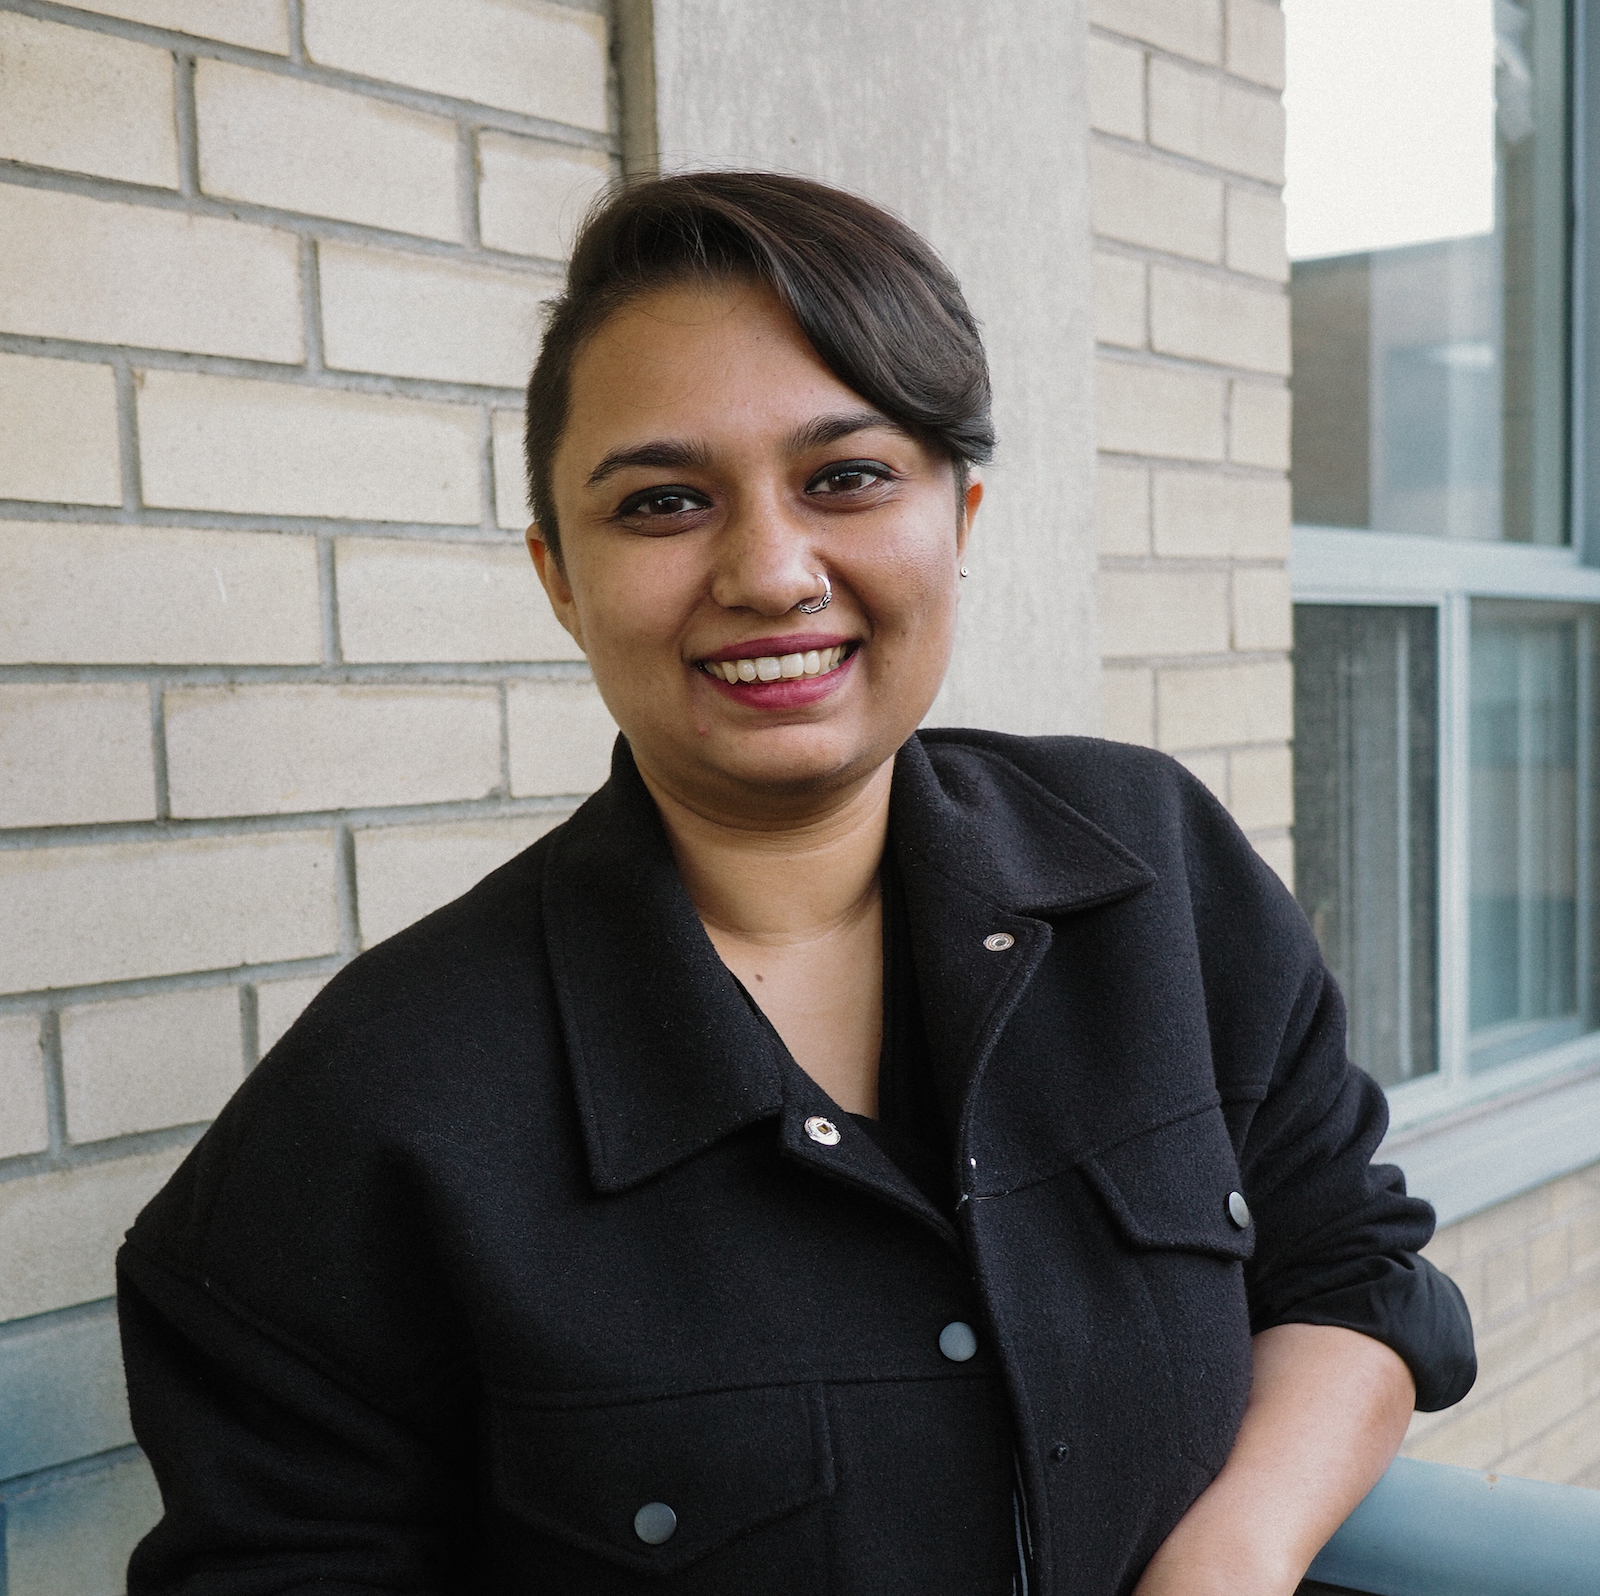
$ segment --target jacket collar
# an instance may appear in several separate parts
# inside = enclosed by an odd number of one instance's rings
[[[600,1191],[622,1191],[698,1153],[739,1128],[782,1114],[784,1149],[809,1161],[818,1150],[795,1131],[827,1099],[790,1063],[776,1034],[750,1006],[713,948],[682,885],[662,824],[624,739],[618,737],[609,781],[554,836],[542,888],[548,955],[593,1182]],[[1011,1009],[1048,947],[1050,930],[1041,917],[1089,907],[1136,891],[1154,878],[1134,855],[999,754],[970,744],[912,738],[898,755],[891,798],[891,839],[906,888],[918,976],[941,1085],[953,1107],[965,1099]],[[1003,956],[983,947],[997,930],[1015,939]],[[862,1176],[871,1185],[884,1173],[867,1167]]]

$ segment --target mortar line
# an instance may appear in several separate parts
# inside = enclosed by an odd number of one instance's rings
[[[176,529],[230,531],[264,535],[331,535],[417,541],[475,547],[505,547],[508,535],[500,529],[485,530],[479,518],[470,523],[380,522],[342,521],[336,517],[284,516],[229,511],[136,509],[91,505],[69,505],[44,501],[0,500],[0,520],[86,524],[114,524]]]
[[[117,407],[121,509],[126,512],[139,512],[142,508],[142,481],[137,418],[137,385],[132,367],[125,354],[114,358],[113,368]]]
[[[299,241],[299,271],[302,306],[305,370],[309,373],[322,373],[325,369],[324,340],[320,283],[320,260],[318,240],[303,235]]]
[[[69,1146],[59,1155],[27,1155],[0,1161],[0,1183],[45,1174],[87,1168],[132,1157],[188,1148],[204,1133],[206,1122],[197,1121],[189,1124]]]
[[[43,1062],[48,1134],[48,1157],[59,1160],[68,1150],[64,1076],[59,1009],[52,1007],[44,1011],[40,1017],[40,1046]]]
[[[359,908],[356,863],[353,829],[347,820],[341,818],[336,825],[337,900],[341,961],[353,958],[360,950]]]
[[[309,61],[295,61],[289,56],[78,9],[49,0],[0,0],[0,9],[88,31],[105,34],[170,51],[183,51],[201,58],[222,60],[279,76],[311,82],[452,119],[467,114],[487,126],[563,144],[616,152],[620,144],[614,131],[587,128],[505,108],[484,105],[426,89],[375,78]]]
[[[511,795],[510,756],[509,739],[509,685],[502,680],[499,691],[500,731],[500,793],[508,799]]]
[[[152,762],[155,808],[155,816],[158,821],[167,821],[171,816],[164,695],[166,683],[161,679],[156,677],[149,682]]]
[[[485,404],[480,411],[479,455],[481,518],[484,531],[504,534],[498,523],[497,485],[495,481],[493,431],[493,407]]]
[[[186,198],[197,198],[201,192],[199,178],[197,116],[195,93],[195,61],[192,54],[180,51],[174,53],[174,100],[179,162],[179,193]]]
[[[458,206],[464,240],[474,249],[482,249],[479,185],[480,174],[477,129],[473,124],[464,120],[457,125],[457,156],[456,169]]]
[[[474,663],[270,666],[173,666],[157,664],[64,665],[0,665],[0,682],[11,684],[78,684],[108,682],[159,682],[169,691],[180,687],[262,685],[450,687],[496,685],[501,679],[588,683],[593,677],[585,660],[541,662],[478,662]]]
[[[285,0],[289,53],[289,59],[293,64],[302,66],[307,64],[304,34],[303,0]]]
[[[254,1069],[260,1058],[259,1037],[259,1013],[258,992],[255,983],[243,982],[238,986],[242,1065],[243,1073],[247,1074]]]
[[[321,626],[321,643],[323,662],[327,666],[342,664],[342,646],[340,636],[337,588],[337,566],[334,533],[319,533],[317,543],[319,602]]]

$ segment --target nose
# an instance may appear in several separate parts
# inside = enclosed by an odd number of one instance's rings
[[[815,602],[823,593],[825,565],[813,548],[811,533],[803,518],[791,512],[777,492],[742,493],[717,542],[711,593],[716,603],[724,608],[749,610],[772,619],[787,613],[803,602]]]

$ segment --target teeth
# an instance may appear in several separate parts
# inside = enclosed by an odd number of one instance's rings
[[[774,681],[828,673],[842,663],[847,650],[844,644],[820,651],[797,652],[781,656],[763,656],[732,661],[708,662],[710,671],[731,684]]]

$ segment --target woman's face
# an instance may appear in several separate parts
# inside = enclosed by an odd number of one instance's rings
[[[563,554],[560,567],[531,528],[530,548],[557,615],[588,656],[600,692],[647,777],[701,810],[785,811],[863,780],[891,757],[924,716],[941,682],[951,650],[962,549],[982,490],[973,482],[958,506],[952,464],[881,415],[829,372],[778,300],[761,286],[739,282],[661,290],[619,311],[593,337],[573,366],[568,421],[552,467]],[[825,574],[833,588],[829,607],[807,616],[795,606],[821,597]]]

